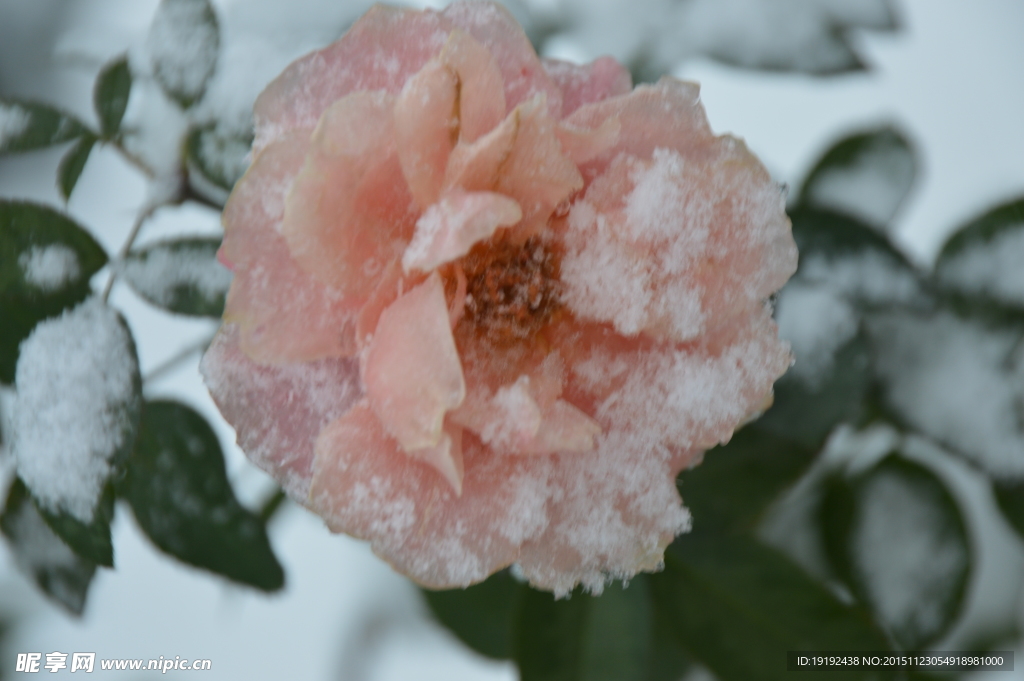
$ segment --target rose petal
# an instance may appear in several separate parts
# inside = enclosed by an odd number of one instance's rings
[[[462,30],[456,29],[452,33],[440,57],[459,77],[459,139],[465,143],[471,143],[500,124],[507,113],[501,73],[492,55],[484,46]]]
[[[605,56],[584,65],[580,65],[555,59],[544,59],[542,63],[545,70],[562,92],[563,99],[561,117],[567,116],[583,105],[599,102],[612,97],[627,94],[632,90],[632,78],[630,72],[613,58]]]
[[[231,260],[235,274],[228,294],[224,316],[226,321],[238,323],[239,345],[247,355],[261,362],[297,361],[351,355],[355,348],[352,327],[356,308],[340,292],[325,286],[301,270],[292,258],[285,242],[278,232],[284,209],[284,192],[301,169],[307,146],[307,133],[301,132],[280,139],[257,154],[248,171],[237,184],[223,212],[225,235],[219,256]],[[303,328],[303,334],[294,334],[294,328]]]
[[[416,450],[409,453],[413,458],[421,460],[437,470],[451,486],[457,496],[461,496],[464,473],[464,464],[462,452],[462,428],[446,424],[439,443],[435,446]]]
[[[508,111],[538,95],[543,95],[550,110],[557,116],[562,108],[560,91],[543,67],[524,31],[508,10],[496,3],[465,1],[455,1],[441,12],[442,17],[471,35],[486,47],[500,68],[505,92],[505,103]]]
[[[359,92],[343,98],[328,109],[314,133],[305,166],[295,181],[286,202],[283,232],[293,256],[300,266],[322,282],[339,290],[346,296],[363,301],[373,292],[374,278],[394,256],[400,254],[412,233],[416,215],[395,151],[392,111],[393,97],[380,92]]]
[[[435,272],[422,284],[400,297],[381,314],[375,333],[368,347],[363,366],[363,381],[370,404],[388,433],[398,441],[405,452],[437,446],[441,439],[445,413],[463,402],[466,391],[459,359],[448,320],[448,311],[440,276]]]
[[[621,125],[618,117],[610,117],[595,129],[582,129],[563,124],[556,125],[555,132],[565,153],[577,166],[581,165],[606,152],[618,141]]]
[[[310,485],[315,440],[321,429],[347,411],[360,395],[357,361],[350,359],[330,359],[273,366],[256,363],[243,352],[239,344],[238,327],[227,323],[220,330],[204,356],[200,366],[204,381],[222,414],[234,426],[238,444],[255,464],[278,480],[291,498],[304,504]]]
[[[257,99],[254,109],[256,137],[253,149],[258,150],[289,130],[297,128],[312,128],[330,105],[352,92],[382,90],[397,95],[409,77],[421,69],[426,62],[438,53],[445,43],[453,26],[436,12],[426,12],[375,5],[338,41],[293,63],[265,89]]]
[[[496,183],[499,169],[508,157],[518,134],[520,118],[517,110],[510,114],[495,128],[471,144],[459,143],[453,150],[449,159],[444,181],[444,190],[459,189],[470,191],[492,191]]]
[[[458,191],[446,195],[440,202],[431,206],[417,221],[414,235],[402,258],[403,269],[407,272],[414,269],[428,272],[443,264],[465,255],[478,242],[491,237],[498,228],[514,225],[522,218],[522,212],[515,201],[503,195],[491,192],[464,192]]]
[[[459,86],[458,78],[440,59],[433,59],[408,81],[396,101],[394,114],[399,158],[412,195],[421,208],[426,208],[436,201],[441,189],[448,158],[454,144],[458,122],[456,111]]]
[[[546,521],[546,478],[549,465],[547,460],[492,456],[471,436],[462,441],[466,472],[460,497],[434,468],[407,455],[385,431],[369,405],[364,401],[324,429],[317,440],[313,479],[308,504],[335,531],[370,540],[376,553],[421,584],[435,589],[468,586],[516,560],[521,542],[537,533]]]

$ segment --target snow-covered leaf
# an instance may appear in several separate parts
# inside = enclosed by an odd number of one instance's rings
[[[114,137],[119,131],[124,114],[128,104],[132,82],[132,76],[127,57],[123,56],[104,67],[98,76],[94,87],[93,96],[94,107],[100,122],[100,129],[102,136],[106,139]]]
[[[236,499],[227,478],[222,450],[215,434],[203,417],[187,406],[173,401],[154,401],[145,403],[139,439],[129,462],[125,479],[119,487],[119,494],[128,501],[142,529],[157,547],[182,561],[265,591],[276,591],[284,585],[284,573],[271,548],[264,524],[258,516],[242,507]]]
[[[58,169],[58,186],[65,201],[69,200],[89,157],[97,138],[90,133],[86,133],[77,141],[61,160]]]
[[[91,520],[87,524],[66,511],[52,512],[43,504],[37,501],[37,509],[51,530],[59,536],[74,552],[87,561],[103,566],[114,567],[111,533],[111,523],[113,519],[115,495],[111,484],[107,484],[104,488]]]
[[[468,646],[480,654],[497,659],[509,659],[513,654],[516,619],[520,602],[528,588],[525,584],[514,579],[507,570],[493,575],[483,582],[463,589],[437,591],[424,589],[423,594],[434,616]]]
[[[759,421],[736,432],[730,442],[706,452],[704,460],[700,465],[680,473],[677,483],[684,502],[690,509],[700,528],[731,531],[752,529],[768,505],[801,476],[813,460],[813,451],[796,442],[786,434],[777,435],[762,428],[763,423]]]
[[[940,479],[924,467],[893,454],[869,471],[851,480],[834,478],[827,485],[820,509],[820,527],[824,547],[834,570],[862,601],[870,605],[879,620],[906,650],[921,650],[946,632],[961,611],[972,562],[970,543],[958,505]]]
[[[550,593],[527,589],[521,601],[515,648],[515,657],[522,681],[617,681],[621,679],[642,678],[651,661],[651,608],[646,579],[638,576],[626,588],[616,585],[608,586],[600,596],[589,596],[578,591],[569,599],[556,601]]]
[[[898,129],[886,126],[846,137],[830,148],[815,165],[806,178],[798,196],[800,204],[834,211],[852,216],[877,229],[885,230],[906,198],[914,182],[918,168],[915,151],[909,141]]]
[[[1024,198],[1020,198],[992,209],[956,231],[946,243],[939,256],[936,267],[937,278],[943,286],[964,297],[972,304],[994,304],[1012,309],[1017,312],[1024,312]]]
[[[200,100],[216,67],[220,48],[220,35],[217,17],[208,0],[161,0],[150,28],[147,44],[155,77],[167,95],[178,102],[182,107],[187,108]]]
[[[84,133],[86,129],[79,121],[72,116],[47,105],[0,98],[0,154],[26,151],[49,146],[73,139]]]
[[[861,29],[894,30],[898,25],[890,0],[639,0],[628,3],[611,0],[562,0],[556,3],[543,0],[527,0],[542,26],[564,29],[550,37],[557,42],[568,40],[581,46],[592,56],[607,54],[641,69],[644,81],[672,71],[680,62],[698,55],[706,55],[729,64],[750,68],[801,72],[824,75],[860,70],[866,67],[851,44],[851,34]]]
[[[910,425],[968,458],[997,478],[1018,479],[1024,476],[1024,435],[1021,406],[1024,402],[1024,327],[1017,325],[995,326],[964,318],[948,312],[914,313],[903,310],[894,310],[868,319],[867,328],[874,352],[874,370],[882,387],[885,406],[894,413],[897,421]]]
[[[141,401],[141,384],[134,342],[122,316],[97,298],[91,298],[58,317],[40,322],[22,344],[15,375],[16,393],[11,416],[11,450],[20,476],[50,520],[69,516],[79,522],[54,522],[50,525],[72,545],[99,563],[109,564],[108,549],[102,546],[109,518],[104,495],[109,483],[121,474],[125,460],[135,440]]]
[[[227,292],[233,275],[215,258],[221,240],[207,237],[180,237],[156,243],[130,253],[119,266],[122,275],[136,293],[152,304],[174,313],[218,318],[222,315]]]
[[[73,552],[49,527],[39,513],[22,481],[15,479],[8,493],[3,512],[0,516],[0,530],[8,540],[13,555],[20,569],[33,579],[44,593],[73,614],[80,615],[83,611],[89,586],[97,566]]]
[[[189,174],[189,183],[201,195],[215,202],[223,204],[234,185],[248,167],[250,150],[253,138],[251,131],[241,132],[225,129],[220,126],[210,126],[193,130],[189,137],[186,150],[186,161]]]
[[[56,315],[86,299],[90,292],[89,279],[107,263],[107,255],[86,230],[64,215],[46,206],[22,202],[0,200],[0,320],[0,383],[12,383],[20,345],[40,320]]]
[[[845,604],[780,553],[747,536],[718,534],[700,530],[700,517],[695,513],[695,532],[679,537],[666,552],[665,571],[650,576],[655,607],[664,613],[681,645],[697,660],[709,668],[720,681],[791,681],[794,674],[786,671],[785,654],[786,650],[888,650],[889,644],[862,607]],[[830,670],[829,679],[892,679],[896,673],[887,671]]]

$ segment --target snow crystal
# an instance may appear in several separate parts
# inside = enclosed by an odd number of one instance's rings
[[[219,47],[219,35],[216,25],[209,22],[207,1],[203,0],[175,0],[161,2],[151,27],[147,45],[159,79],[172,93],[191,99],[200,95],[216,64]]]
[[[934,507],[931,495],[891,473],[881,472],[866,482],[860,515],[853,536],[855,561],[865,577],[869,598],[884,622],[896,631],[913,640],[919,640],[937,631],[943,622],[943,602],[952,578],[963,570],[968,559],[964,548],[946,528],[945,519]]]
[[[59,289],[80,276],[81,270],[76,252],[69,247],[62,244],[53,244],[44,247],[34,246],[20,255],[18,261],[27,283],[40,289],[45,292],[51,292]]]
[[[804,382],[812,389],[818,387],[820,381],[832,368],[835,353],[856,334],[858,326],[858,315],[850,304],[827,287],[808,285],[800,281],[794,281],[781,292],[778,302],[776,318],[778,323],[780,336],[791,343],[795,361],[790,373]]]
[[[895,214],[911,185],[915,174],[914,158],[906,148],[885,140],[880,140],[858,155],[849,165],[829,167],[815,177],[803,198],[815,205],[829,208],[858,217],[870,224],[881,226],[887,225]]]
[[[1024,436],[1021,431],[1021,405],[1024,401],[1024,358],[1019,348],[1019,332],[986,329],[949,314],[938,314],[931,317],[891,314],[869,321],[868,327],[875,340],[877,351],[876,367],[879,377],[887,383],[887,399],[911,424],[969,456],[993,475],[1024,479]]]
[[[196,289],[205,299],[212,300],[225,295],[231,283],[232,273],[217,261],[208,249],[174,248],[168,245],[151,248],[144,257],[130,257],[119,266],[122,274],[143,297],[165,306],[172,304],[179,290],[186,287]]]
[[[3,149],[7,144],[9,140],[12,140],[22,134],[27,128],[31,121],[31,115],[22,107],[11,104],[4,104],[0,103],[0,149]]]
[[[987,295],[1007,303],[1024,307],[1024,221],[983,243],[973,244],[939,264],[938,276],[944,283],[970,293]]]
[[[37,500],[54,512],[64,510],[85,523],[90,522],[111,469],[110,459],[124,443],[126,428],[124,410],[135,398],[138,376],[132,340],[116,312],[94,297],[57,318],[41,322],[22,344],[15,377],[17,391],[12,414],[12,448],[18,472]]]

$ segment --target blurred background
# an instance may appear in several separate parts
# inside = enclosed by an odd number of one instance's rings
[[[742,137],[780,182],[789,186],[797,208],[821,207],[852,215],[889,240],[916,273],[929,273],[949,235],[986,211],[1024,195],[1024,4],[1015,0],[593,0],[521,0],[509,5],[543,55],[582,62],[609,53],[629,64],[637,80],[653,80],[663,73],[698,82],[713,130]],[[81,617],[75,617],[40,593],[5,541],[0,548],[0,678],[12,677],[17,652],[96,652],[99,658],[208,658],[214,662],[209,678],[392,680],[409,679],[502,680],[519,678],[515,663],[477,654],[434,619],[420,591],[371,554],[365,544],[326,532],[320,519],[286,502],[267,524],[270,540],[287,576],[284,590],[268,595],[177,562],[154,549],[129,513],[119,512],[112,527],[117,569],[97,571]],[[218,236],[222,178],[242,169],[252,101],[261,88],[292,60],[337,38],[370,5],[342,0],[212,0],[220,32],[220,57],[200,103],[185,111],[160,92],[149,70],[157,0],[0,0],[0,99],[42,102],[93,123],[93,83],[103,67],[125,53],[135,77],[123,121],[133,130],[130,151],[153,171],[150,179],[111,145],[94,148],[67,203],[53,177],[73,142],[0,157],[0,199],[24,199],[64,209],[110,253],[118,253],[142,208],[160,189],[160,177],[180,162],[183,141],[200,128],[219,136],[221,155],[195,155],[200,169],[192,200],[158,209],[140,237],[139,246],[179,234]],[[897,446],[939,478],[957,503],[972,567],[951,614],[927,641],[932,648],[960,649],[985,641],[1020,653],[1021,585],[1024,549],[991,495],[991,479],[1017,481],[1024,470],[1024,439],[1007,439],[1000,466],[939,451],[938,442],[954,447],[958,435],[929,430],[941,408],[920,415],[912,404],[922,393],[882,387],[885,402],[901,413],[900,425],[932,436],[916,440],[864,418],[834,418],[820,460],[866,459],[853,478]],[[198,350],[218,326],[213,319],[165,314],[125,284],[116,285],[110,302],[124,314],[136,338],[147,400],[168,397],[185,402],[209,419],[224,449],[229,478],[242,505],[257,508],[275,490],[269,478],[246,462],[196,373]],[[824,464],[817,464],[761,519],[757,535],[849,598],[860,598],[856,578],[836,579],[806,537],[806,490],[821,481]],[[797,348],[839,363],[838,344],[822,350],[816,335],[843,334],[843,319],[807,329],[829,315],[810,291],[824,276],[802,269],[801,290],[781,298],[780,323]],[[863,168],[839,154],[807,183],[811,171],[840,138],[867,131]],[[925,324],[914,334],[881,318],[865,322],[876,340],[888,333],[910,349],[933,334]],[[868,594],[905,593],[915,574],[912,564],[887,584],[866,587]],[[973,389],[970,361],[961,373],[933,382],[929,391]],[[993,374],[1015,382],[1009,398],[1024,420],[1022,375],[1014,365]],[[895,352],[874,356],[875,366],[896,374],[917,355]],[[690,681],[716,677],[698,660],[680,671]],[[916,526],[896,500],[890,508],[912,538]],[[9,414],[13,390],[0,388],[0,413]],[[14,473],[10,456],[0,456],[4,487]],[[1024,670],[997,676],[1024,679]],[[846,185],[833,181],[847,171]]]

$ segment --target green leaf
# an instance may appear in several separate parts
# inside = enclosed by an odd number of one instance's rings
[[[121,123],[128,104],[132,83],[132,76],[128,61],[127,56],[122,56],[104,67],[98,76],[94,87],[93,96],[94,107],[100,122],[101,134],[105,140],[112,138],[119,132]]]
[[[963,299],[964,307],[1002,307],[1018,314],[1024,312],[1024,289],[1018,275],[1024,255],[1024,198],[1019,198],[994,208],[955,231],[940,252],[936,266],[936,275],[941,284],[951,293]]]
[[[36,500],[37,510],[54,533],[58,536],[79,556],[90,562],[107,567],[113,567],[113,551],[110,525],[113,519],[115,498],[113,486],[108,484],[105,489],[97,507],[92,522],[86,524],[64,511],[55,513],[48,510]]]
[[[186,109],[202,99],[208,83],[216,68],[220,46],[220,35],[217,17],[208,0],[161,0],[149,32],[148,46],[156,79],[166,94]]]
[[[248,156],[253,140],[251,131],[241,132],[225,129],[221,126],[209,126],[192,130],[188,138],[186,149],[186,162],[189,174],[190,185],[206,198],[221,204],[225,203],[229,193],[248,167]]]
[[[142,529],[161,550],[185,562],[266,591],[278,590],[284,585],[284,573],[272,550],[262,520],[238,503],[228,481],[222,451],[216,436],[203,417],[187,406],[173,401],[154,401],[145,403],[140,434],[119,494],[129,502]]]
[[[23,202],[0,200],[0,320],[0,382],[12,384],[20,345],[39,321],[54,316],[84,300],[90,294],[89,279],[107,263],[107,255],[87,231],[66,216],[46,206]]]
[[[651,665],[651,608],[646,580],[638,577],[626,588],[616,585],[609,586],[601,596],[589,596],[578,590],[568,599],[556,601],[550,593],[529,589],[523,597],[520,608],[515,651],[515,657],[523,681],[640,681],[647,679]]]
[[[813,451],[818,451],[837,424],[857,422],[865,412],[865,403],[872,385],[869,347],[863,334],[859,333],[835,352],[830,366],[823,375],[810,382],[792,372],[786,374],[775,385],[774,405],[757,421],[759,427],[792,439]]]
[[[9,490],[3,512],[0,516],[0,531],[8,539],[12,553],[20,569],[29,575],[45,594],[73,614],[80,615],[83,611],[89,586],[97,566],[73,552],[50,528],[39,513],[21,479],[15,479]]]
[[[232,275],[216,258],[220,238],[196,237],[179,237],[150,245],[130,253],[121,265],[121,274],[134,291],[147,301],[170,312],[194,316],[221,317]]]
[[[1018,534],[1024,537],[1024,481],[993,481],[993,489],[997,503],[1005,518]]]
[[[958,505],[939,478],[922,466],[892,454],[869,471],[851,480],[833,478],[826,485],[819,512],[822,541],[833,570],[844,580],[859,599],[871,606],[879,620],[906,650],[919,650],[937,640],[947,631],[961,611],[971,568],[971,547]]]
[[[7,153],[28,151],[54,145],[76,138],[87,131],[84,125],[72,116],[47,105],[0,98],[0,155]]]
[[[915,273],[914,267],[900,251],[896,249],[888,238],[854,217],[830,210],[802,205],[789,210],[793,226],[793,235],[801,254],[801,269],[807,256],[813,253],[831,257],[849,257],[872,253],[876,254],[898,269]]]
[[[507,659],[513,656],[513,645],[519,605],[528,586],[514,579],[507,570],[494,574],[483,582],[464,589],[437,591],[423,589],[422,593],[435,617],[469,647],[485,656],[497,659]]]
[[[684,502],[693,513],[695,527],[699,530],[748,530],[753,528],[771,502],[802,475],[814,458],[814,451],[806,448],[793,440],[761,428],[759,422],[737,431],[730,442],[706,452],[703,464],[679,474],[678,483]]]
[[[885,126],[846,137],[830,148],[815,165],[804,182],[799,193],[799,203],[804,206],[828,209],[855,217],[877,228],[886,228],[904,202],[914,182],[918,169],[916,154],[911,144],[899,130],[889,126]]]
[[[704,664],[722,681],[791,681],[793,675],[787,671],[786,651],[867,650],[886,651],[890,645],[862,608],[843,604],[825,588],[776,551],[748,537],[697,531],[679,538],[666,553],[666,570],[650,577],[655,607],[663,611],[680,643],[694,659]],[[826,674],[801,672],[800,679],[886,679],[894,677],[889,672],[831,670]]]
[[[58,185],[64,200],[68,201],[79,179],[92,150],[98,139],[88,132],[82,136],[63,157],[58,168]]]

